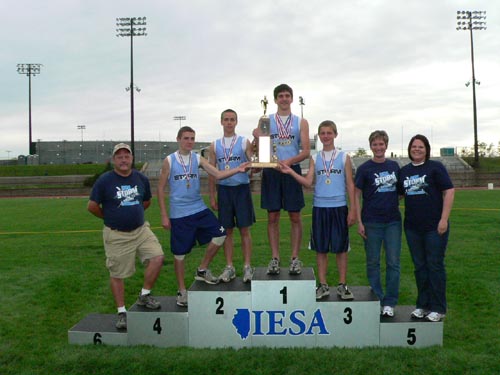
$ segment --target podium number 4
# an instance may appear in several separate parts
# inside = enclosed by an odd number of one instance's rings
[[[157,318],[153,326],[153,331],[156,331],[158,335],[160,335],[162,330],[161,322],[160,318]]]

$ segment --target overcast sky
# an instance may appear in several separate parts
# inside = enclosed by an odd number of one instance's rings
[[[195,128],[198,141],[210,141],[221,135],[220,112],[229,107],[239,113],[238,133],[249,137],[262,113],[261,100],[265,94],[270,102],[268,112],[274,113],[273,88],[280,83],[288,83],[294,90],[293,112],[300,115],[299,96],[304,98],[303,116],[309,120],[311,137],[315,134],[319,123],[326,119],[333,120],[339,128],[338,147],[352,152],[361,147],[369,151],[368,136],[372,130],[385,129],[390,137],[389,150],[399,154],[406,149],[410,137],[419,132],[429,137],[435,155],[443,147],[473,146],[472,88],[464,85],[472,79],[469,31],[456,31],[456,10],[487,10],[487,30],[474,32],[475,71],[477,79],[478,141],[497,144],[500,140],[500,0],[392,0],[272,0],[80,0],[1,0],[2,25],[0,59],[0,159],[28,153],[28,77],[17,73],[16,63],[42,63],[41,74],[32,78],[32,117],[34,141],[80,140],[82,135],[76,126],[85,125],[83,140],[130,140],[130,95],[125,89],[130,83],[130,38],[116,37],[116,17],[147,17],[147,36],[134,38],[134,83],[142,90],[135,95],[135,141],[174,141],[180,123],[173,116],[187,116],[183,124]]]

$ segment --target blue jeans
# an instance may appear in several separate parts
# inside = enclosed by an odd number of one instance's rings
[[[369,283],[373,291],[380,299],[381,305],[394,307],[397,303],[399,294],[400,272],[401,237],[402,229],[402,225],[401,221],[386,223],[364,223],[365,233],[367,237],[364,241],[366,256],[366,270]],[[386,271],[386,278],[385,282],[386,290],[384,295],[384,293],[381,281],[380,259],[381,255],[382,243],[385,249]]]
[[[444,314],[447,310],[446,295],[446,276],[444,260],[449,234],[449,229],[444,235],[439,235],[437,231],[418,231],[405,228],[405,232],[408,245],[411,254],[415,269],[414,270],[418,294],[415,307]]]

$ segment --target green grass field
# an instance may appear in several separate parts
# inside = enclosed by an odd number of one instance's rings
[[[108,274],[105,268],[101,232],[102,223],[86,211],[87,198],[19,199],[0,199],[0,374],[274,374],[477,374],[500,374],[500,345],[500,190],[457,190],[451,218],[451,233],[447,256],[449,310],[444,326],[444,346],[421,349],[392,348],[336,349],[211,349],[135,347],[77,346],[68,344],[67,330],[91,312],[114,313],[115,309],[108,284]],[[147,215],[167,254],[167,261],[154,291],[155,295],[175,295],[176,287],[169,247],[169,234],[160,227],[158,204],[154,202]],[[253,230],[253,266],[266,266],[270,257],[267,241],[265,213],[258,208],[259,196],[255,195],[257,220]],[[354,226],[351,230],[351,246],[348,279],[349,285],[366,285],[364,253],[360,239]],[[413,305],[416,294],[412,264],[405,243],[402,254],[402,266],[400,304]],[[127,306],[133,304],[142,285],[142,267],[138,267],[138,272],[126,282]],[[196,248],[187,259],[187,277],[191,277],[203,253],[202,248]],[[282,258],[288,258],[288,220],[282,218]],[[304,231],[304,245],[309,234],[311,196],[307,195],[308,205],[303,211]],[[315,266],[315,254],[304,247],[301,257],[306,266]],[[224,266],[222,250],[212,265],[214,273],[219,273]],[[330,284],[336,283],[337,275],[332,258],[328,280]],[[241,272],[241,253],[236,251],[237,272]]]

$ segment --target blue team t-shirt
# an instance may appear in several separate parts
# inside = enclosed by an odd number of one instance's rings
[[[114,171],[110,171],[100,176],[94,185],[89,199],[101,205],[104,213],[104,224],[110,228],[122,231],[130,231],[139,227],[144,224],[144,209],[143,202],[150,200],[152,196],[149,181],[146,176],[134,169],[129,176],[125,177],[119,175]]]
[[[424,164],[416,166],[410,163],[401,168],[398,186],[401,192],[405,197],[405,215],[404,226],[411,229],[423,231],[436,231],[441,217],[443,206],[443,191],[453,188],[452,182],[444,165],[438,161],[428,160]]]
[[[397,189],[397,182],[400,169],[398,163],[392,160],[386,160],[382,163],[377,163],[372,160],[368,160],[357,168],[355,179],[355,186],[362,191],[363,204],[362,209],[362,221],[368,223],[388,223],[401,220],[401,215],[399,209],[399,197]]]

